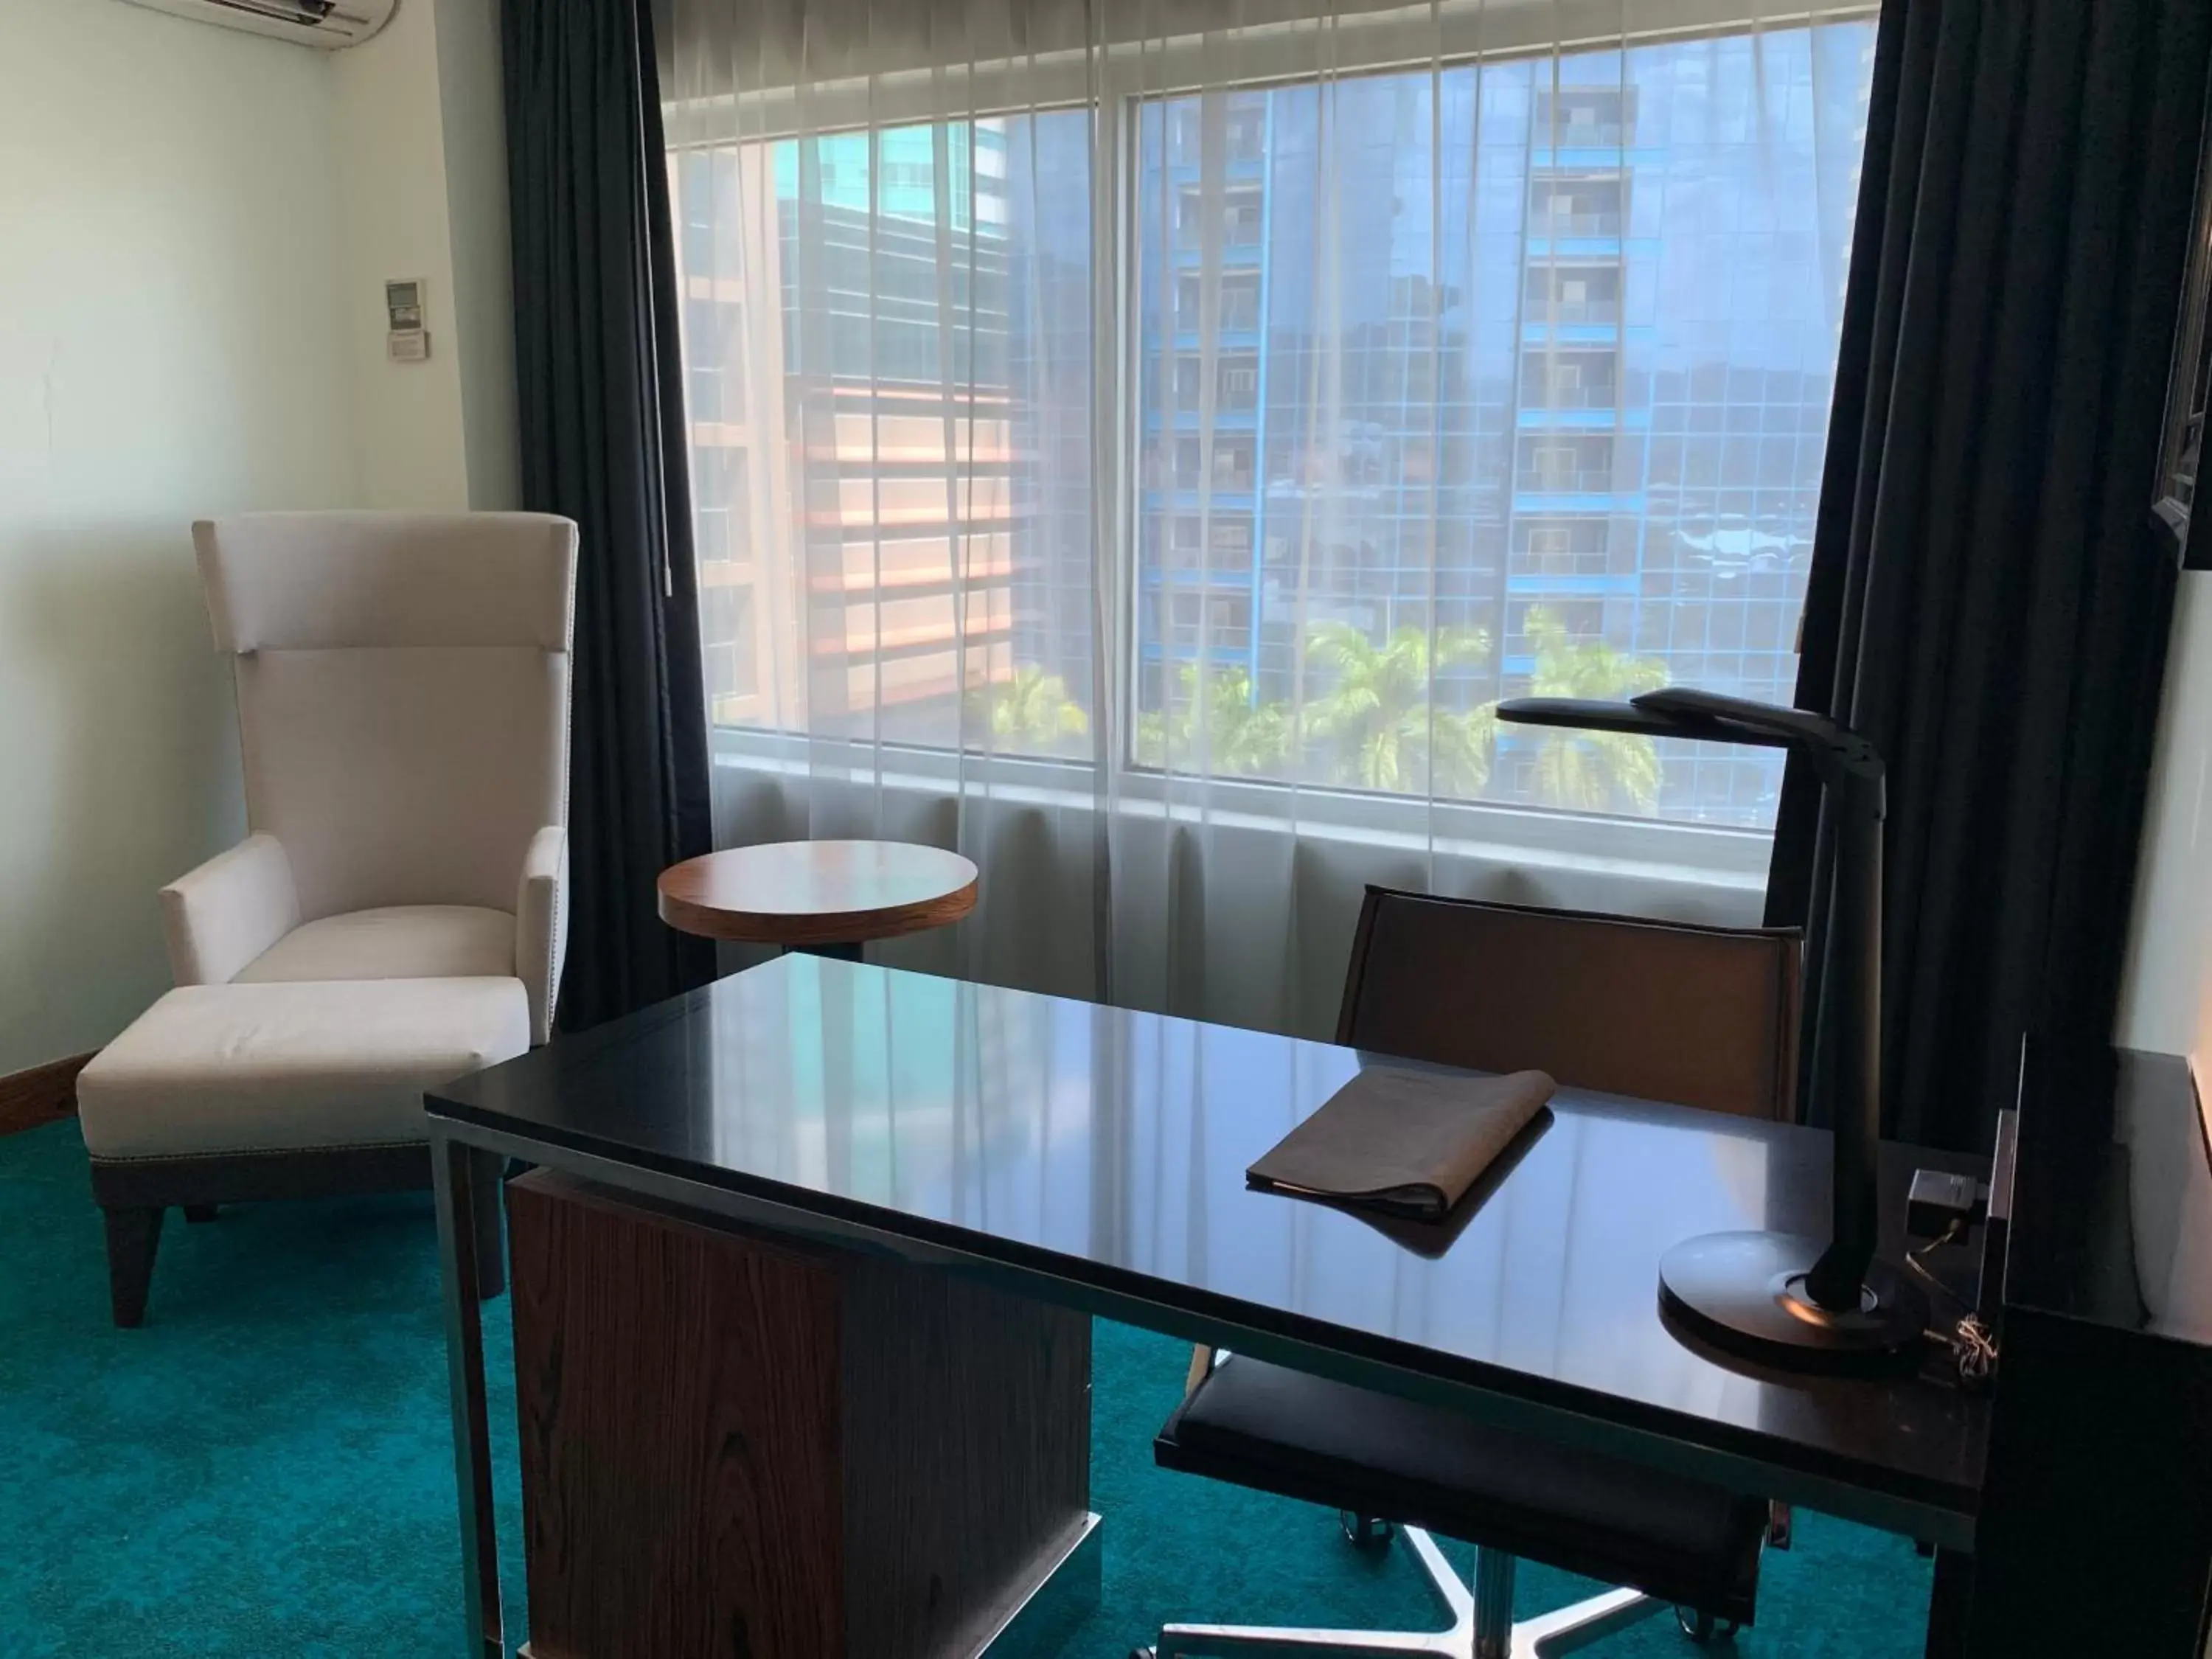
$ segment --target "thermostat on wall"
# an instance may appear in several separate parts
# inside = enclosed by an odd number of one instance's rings
[[[422,362],[429,356],[429,336],[424,325],[423,285],[419,279],[386,281],[385,289],[388,320],[387,356],[394,362]]]

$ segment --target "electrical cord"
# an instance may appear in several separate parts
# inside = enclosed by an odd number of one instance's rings
[[[1939,1249],[1960,1240],[1965,1231],[1965,1222],[1960,1218],[1954,1218],[1941,1235],[1906,1254],[1905,1261],[1909,1270],[1970,1315],[1971,1304],[1929,1271],[1924,1264],[1924,1257]]]
[[[1954,1218],[1939,1237],[1905,1254],[1905,1264],[1909,1270],[1961,1310],[1960,1316],[1950,1330],[1932,1329],[1923,1333],[1929,1339],[1942,1343],[1950,1352],[1960,1387],[1972,1392],[1986,1388],[1994,1376],[2000,1354],[1996,1339],[1969,1303],[1926,1267],[1923,1257],[1963,1237],[1967,1224],[1964,1218]]]
[[[1987,1387],[1994,1376],[2000,1355],[1996,1341],[1976,1314],[1969,1313],[1960,1320],[1949,1340],[1961,1386],[1972,1392]]]

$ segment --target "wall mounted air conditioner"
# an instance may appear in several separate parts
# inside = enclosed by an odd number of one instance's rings
[[[133,3],[197,21],[268,35],[313,47],[336,49],[357,44],[377,33],[390,20],[399,0],[132,0]]]

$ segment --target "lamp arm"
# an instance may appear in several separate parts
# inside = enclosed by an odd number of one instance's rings
[[[1827,963],[1814,1030],[1813,1091],[1833,1133],[1832,1214],[1830,1243],[1805,1279],[1806,1294],[1824,1310],[1856,1314],[1878,1239],[1882,828],[1886,812],[1885,767],[1878,750],[1862,735],[1824,715],[1685,687],[1669,687],[1620,702],[1540,698],[1505,700],[1497,706],[1499,719],[1516,723],[1786,748],[1811,763],[1821,781],[1838,832],[1829,908]]]
[[[1497,704],[1498,717],[1508,722],[1576,730],[1600,730],[1656,737],[1721,741],[1755,746],[1792,747],[1795,738],[1779,728],[1755,726],[1709,715],[1644,706],[1641,699],[1627,702],[1553,698],[1513,698]]]

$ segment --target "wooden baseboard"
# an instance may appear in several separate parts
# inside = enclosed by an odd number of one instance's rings
[[[94,1056],[87,1052],[0,1077],[0,1135],[30,1129],[73,1115],[76,1110],[76,1085],[77,1074]]]

